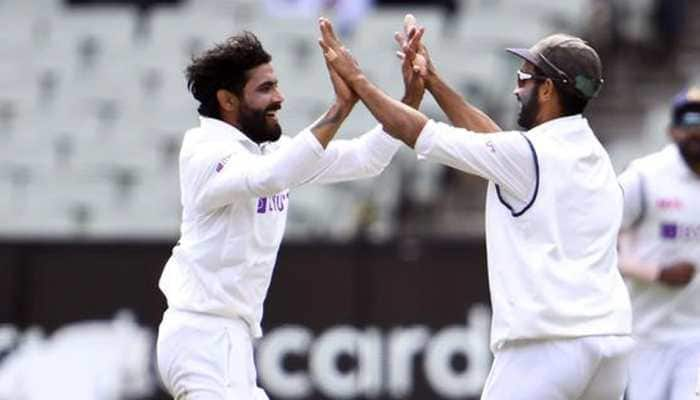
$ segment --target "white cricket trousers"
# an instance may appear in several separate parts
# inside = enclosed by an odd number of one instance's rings
[[[627,381],[628,358],[636,342],[629,336],[589,336],[579,338],[544,340],[526,340],[508,343],[494,354],[494,360],[481,399],[486,400],[616,400],[622,399]]]
[[[674,344],[650,343],[640,344],[633,353],[630,360],[630,380],[627,392],[628,400],[695,400],[700,398],[696,391],[700,391],[700,340],[694,341],[680,341]]]
[[[237,400],[242,399],[269,400],[262,388],[257,387],[252,342],[247,325],[241,320],[177,310],[169,308],[165,313],[159,328],[157,343],[157,365],[164,386],[176,400]]]

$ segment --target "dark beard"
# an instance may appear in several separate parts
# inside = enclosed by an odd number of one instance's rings
[[[280,104],[268,106],[268,107],[262,110],[251,109],[245,105],[241,105],[240,110],[239,122],[241,131],[249,137],[253,141],[257,143],[261,143],[269,141],[275,141],[279,139],[281,135],[281,127],[278,122],[271,126],[266,119],[265,114],[270,111],[280,110]]]
[[[536,123],[536,118],[539,112],[538,95],[538,85],[535,85],[525,98],[518,97],[518,99],[522,104],[520,112],[518,116],[518,125],[527,130],[534,128]]]
[[[679,150],[684,160],[689,167],[696,173],[700,174],[700,139],[687,139],[678,143]]]

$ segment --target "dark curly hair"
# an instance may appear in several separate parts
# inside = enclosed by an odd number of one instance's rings
[[[199,56],[193,57],[190,65],[186,68],[185,73],[188,89],[200,104],[198,111],[201,116],[221,119],[216,93],[220,89],[228,90],[239,96],[248,79],[248,71],[258,66],[271,61],[271,56],[265,51],[257,37],[251,32],[245,31],[239,34],[230,37],[224,42],[216,45]]]

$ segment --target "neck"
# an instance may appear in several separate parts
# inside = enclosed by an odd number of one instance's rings
[[[229,115],[222,115],[222,118],[225,122],[239,130],[241,132],[252,141],[257,144],[264,142],[264,140],[261,140],[254,137],[248,132],[245,131],[240,123],[239,119],[233,116]]]
[[[545,123],[550,121],[564,116],[563,111],[557,100],[555,99],[541,103],[540,104],[540,111],[538,117],[539,122],[538,125]]]
[[[222,113],[221,118],[222,120],[228,124],[237,128],[240,130],[238,119],[229,115],[225,113]]]
[[[564,117],[566,116],[558,113],[542,113],[540,116],[539,121],[537,125],[538,126],[558,118]]]

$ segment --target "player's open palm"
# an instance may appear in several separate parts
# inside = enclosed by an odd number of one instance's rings
[[[325,18],[319,18],[319,26],[321,33],[321,38],[318,42],[322,49],[324,57],[329,65],[337,72],[340,77],[346,81],[353,80],[362,74],[359,65],[350,52],[335,35],[331,22]]]
[[[408,13],[404,19],[404,27],[403,32],[396,32],[395,38],[401,50],[397,55],[403,60],[410,60],[413,68],[420,76],[424,78],[430,74],[435,74],[435,69],[427,48],[422,42],[422,38],[425,28],[419,26],[414,16]]]
[[[404,20],[404,27],[403,32],[396,32],[394,37],[399,46],[400,50],[396,54],[402,61],[401,68],[405,91],[403,101],[415,108],[418,108],[424,95],[425,85],[420,69],[425,67],[425,59],[417,53],[417,49],[420,45],[420,41],[416,40],[416,35],[420,33],[422,36],[422,28],[417,27],[415,19],[411,14],[407,14]],[[413,40],[411,46],[409,46],[409,40]]]
[[[678,287],[687,285],[691,281],[695,274],[696,267],[691,262],[681,261],[683,262],[678,262],[662,267],[658,280],[668,285]]]

